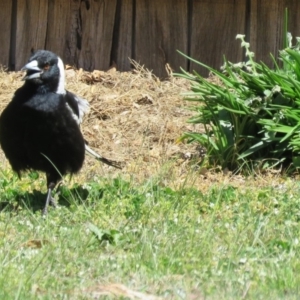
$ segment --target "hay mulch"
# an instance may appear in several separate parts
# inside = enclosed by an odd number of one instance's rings
[[[203,190],[207,189],[211,183],[232,181],[231,173],[209,172],[194,165],[201,160],[201,154],[196,144],[178,143],[178,139],[184,131],[202,131],[201,125],[188,124],[187,120],[195,113],[188,109],[191,103],[183,100],[182,94],[188,91],[190,84],[185,80],[171,76],[165,80],[161,81],[148,70],[141,66],[135,64],[135,69],[129,72],[120,72],[114,67],[107,71],[100,71],[88,72],[66,66],[66,88],[76,94],[88,100],[91,107],[89,114],[85,116],[82,126],[82,130],[85,138],[91,147],[105,157],[124,162],[125,166],[121,171],[100,163],[87,156],[83,169],[74,179],[77,182],[83,182],[87,180],[94,180],[100,177],[114,177],[120,175],[137,183],[143,182],[149,179],[156,180],[158,184],[166,185],[176,188],[193,185]],[[2,70],[0,74],[0,111],[2,111],[11,99],[15,90],[23,84],[22,77],[25,75],[21,72],[6,72]],[[241,177],[234,176],[234,182],[238,185],[245,185],[245,180]],[[0,161],[8,168],[8,164],[1,150]]]

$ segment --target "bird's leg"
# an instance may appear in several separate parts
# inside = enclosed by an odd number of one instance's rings
[[[48,208],[50,201],[51,197],[52,199],[51,192],[52,192],[51,188],[49,188],[47,193],[46,202],[44,208],[42,212],[43,217],[44,216],[48,214]]]
[[[46,200],[45,206],[42,212],[43,217],[44,216],[47,215],[48,211],[48,207],[50,203],[55,207],[56,207],[56,204],[51,194],[56,184],[52,182],[51,181],[48,185],[48,190]]]

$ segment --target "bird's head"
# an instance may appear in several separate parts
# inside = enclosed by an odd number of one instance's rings
[[[39,86],[44,86],[49,91],[64,94],[65,90],[64,86],[65,82],[64,66],[62,61],[57,55],[50,51],[42,50],[38,50],[30,57],[28,63],[21,69],[27,72],[23,80],[27,81]]]

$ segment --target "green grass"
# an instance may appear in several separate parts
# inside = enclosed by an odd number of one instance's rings
[[[253,187],[237,188],[230,185],[213,184],[205,194],[193,187],[175,191],[170,188],[156,185],[151,179],[139,186],[121,179],[103,179],[70,189],[63,187],[59,197],[60,207],[56,209],[50,208],[48,218],[42,218],[40,209],[44,206],[44,195],[34,189],[44,190],[44,182],[34,173],[20,181],[10,173],[2,171],[0,186],[1,207],[0,220],[0,299],[129,299],[129,297],[109,293],[101,294],[103,287],[113,284],[121,284],[132,290],[169,299],[299,299],[300,293],[300,183],[290,180],[272,187],[257,188],[254,180]]]

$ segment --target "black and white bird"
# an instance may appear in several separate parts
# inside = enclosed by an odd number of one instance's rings
[[[65,89],[65,80],[64,65],[60,57],[52,52],[44,50],[37,50],[30,58],[28,62],[21,70],[26,70],[25,84],[16,91],[12,100],[0,115],[0,144],[13,170],[20,176],[22,171],[31,169],[45,172],[48,190],[43,214],[47,213],[49,203],[54,201],[51,196],[52,191],[63,176],[68,173],[72,174],[78,172],[84,163],[85,151],[102,162],[115,167],[120,168],[119,162],[115,162],[104,158],[88,147],[84,139],[79,126],[83,116],[89,109],[88,102]]]

